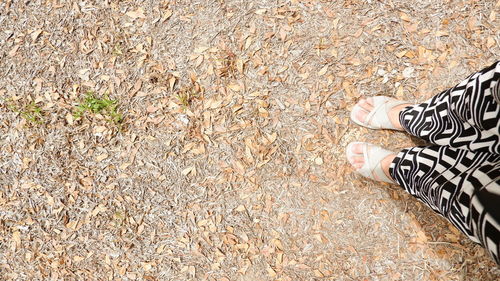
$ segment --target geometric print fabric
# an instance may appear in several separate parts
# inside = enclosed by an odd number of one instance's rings
[[[435,145],[416,147],[402,150],[392,162],[389,171],[392,177],[409,193],[446,218],[472,240],[484,246],[496,262],[500,265],[500,61],[468,77],[456,86],[443,92],[420,104],[407,107],[400,113],[401,126],[409,133]]]

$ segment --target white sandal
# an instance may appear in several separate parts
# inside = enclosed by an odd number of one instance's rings
[[[396,106],[404,104],[410,104],[406,101],[396,100],[396,99],[384,96],[376,96],[372,97],[374,108],[371,112],[369,112],[365,121],[363,122],[356,117],[356,113],[360,111],[367,111],[360,106],[361,105],[356,104],[351,112],[351,120],[358,125],[366,127],[372,129],[389,129],[401,131],[403,130],[395,127],[391,122],[389,118],[389,111]]]
[[[352,142],[347,146],[346,153],[348,161],[353,165],[351,159],[355,156],[363,156],[364,160],[364,165],[360,168],[355,171],[366,177],[374,180],[387,182],[390,183],[395,183],[395,181],[387,176],[382,169],[381,165],[381,161],[390,154],[394,154],[394,152],[387,150],[375,145],[369,143],[359,142]],[[363,154],[354,153],[352,149],[354,145],[358,144],[363,145]]]

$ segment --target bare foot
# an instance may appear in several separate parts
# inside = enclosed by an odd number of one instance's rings
[[[373,101],[371,97],[367,97],[369,98],[364,98],[359,101],[358,104],[363,110],[358,110],[360,111],[356,112],[356,116],[360,121],[365,122],[366,119],[369,113],[370,112],[374,109],[374,105]],[[392,124],[396,129],[403,130],[399,120],[399,114],[403,109],[412,104],[404,104],[396,106],[390,110],[389,115],[389,120],[390,120]]]
[[[354,153],[356,154],[360,154],[362,156],[354,156],[349,160],[356,169],[361,169],[364,164],[363,149],[363,145],[359,144],[355,144],[352,148]],[[389,172],[389,167],[392,162],[397,155],[395,154],[390,154],[381,161],[381,166],[383,171],[386,175],[388,178],[392,178]],[[376,175],[372,175],[378,180],[380,179],[377,179]]]

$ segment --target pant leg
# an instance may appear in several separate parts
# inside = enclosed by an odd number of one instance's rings
[[[449,220],[454,225],[472,240],[483,245],[499,265],[500,262],[500,156],[489,152],[475,152],[444,146],[435,145],[427,147],[415,147],[401,151],[391,164],[389,171],[392,177],[409,193]]]
[[[500,60],[492,65],[470,76],[454,87],[442,92],[423,103],[405,108],[400,114],[400,121],[404,129],[411,134],[435,144],[448,146],[473,151],[488,151],[493,153],[500,154]]]

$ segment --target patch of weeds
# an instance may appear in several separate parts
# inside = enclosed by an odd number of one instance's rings
[[[118,44],[114,46],[112,53],[115,56],[119,56],[123,55],[122,47],[121,44]]]
[[[112,53],[113,55],[118,57],[124,55],[125,51],[126,53],[127,45],[127,38],[122,34],[124,33],[119,33],[114,39],[112,43]]]
[[[121,211],[115,211],[115,213],[113,215],[113,222],[115,227],[121,227],[125,221],[126,217],[124,213]]]
[[[118,101],[110,99],[106,96],[102,97],[98,97],[92,92],[87,92],[85,99],[78,105],[77,105],[73,114],[74,118],[79,119],[87,112],[95,114],[100,114],[106,117],[110,121],[116,124],[120,124],[123,120],[123,116],[118,110]]]
[[[112,50],[112,54],[117,57],[123,56],[127,51],[127,47],[125,39],[121,38],[119,38],[119,40],[113,45]]]
[[[33,101],[27,104],[16,105],[14,101],[12,100],[8,100],[7,102],[7,106],[11,111],[19,113],[21,117],[25,119],[31,125],[39,125],[44,123],[45,121],[44,117],[44,113],[41,107],[40,107]]]
[[[178,92],[177,91],[176,97],[179,103],[183,108],[183,109],[187,109],[190,105],[193,100],[199,96],[202,90],[200,85],[196,82],[192,82],[191,86],[181,88]]]

